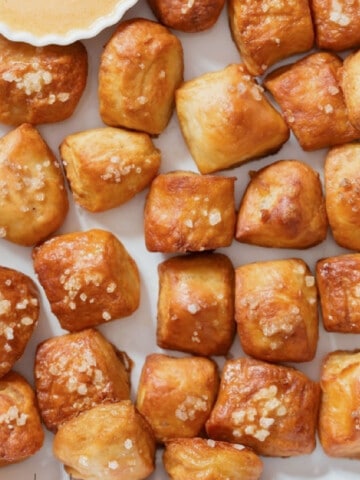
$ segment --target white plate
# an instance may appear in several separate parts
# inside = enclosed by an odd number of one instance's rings
[[[124,244],[139,266],[142,283],[142,298],[139,310],[130,317],[112,322],[99,329],[121,349],[126,351],[136,364],[132,374],[132,398],[135,398],[139,375],[145,355],[159,350],[155,344],[156,306],[158,289],[157,266],[166,256],[146,251],[143,236],[143,210],[146,191],[123,206],[101,214],[87,213],[72,202],[69,214],[60,232],[85,230],[95,227],[111,230]],[[185,54],[185,80],[209,71],[221,69],[230,63],[238,63],[240,58],[230,36],[225,9],[217,23],[211,30],[197,34],[176,33],[182,41]],[[318,480],[354,480],[359,478],[360,462],[330,458],[324,455],[319,445],[312,455],[285,459],[275,458],[265,458],[262,480],[299,480],[314,478]],[[75,113],[69,120],[58,124],[40,126],[39,130],[56,154],[60,143],[67,134],[103,125],[98,113],[97,90],[97,75],[100,52],[113,31],[113,27],[103,32],[96,38],[84,42],[89,52],[90,70],[87,88]],[[335,244],[329,234],[327,241],[318,246],[303,251],[269,249],[241,244],[234,241],[231,247],[220,250],[229,256],[235,266],[257,260],[284,258],[296,256],[304,259],[314,272],[316,259],[346,252]],[[8,480],[64,480],[70,478],[64,472],[61,464],[54,460],[51,452],[52,434],[47,433],[45,445],[36,455],[22,463],[0,469],[0,478]],[[311,153],[306,153],[300,149],[296,140],[292,137],[277,155],[254,161],[222,174],[236,176],[236,200],[237,206],[248,180],[248,172],[269,164],[278,159],[298,159],[307,162],[322,174],[325,150]],[[162,151],[162,172],[178,169],[197,170],[179,131],[175,113],[166,131],[153,141]],[[42,312],[38,327],[31,340],[22,359],[16,364],[15,369],[24,375],[33,384],[32,366],[36,344],[49,337],[64,333],[59,327],[57,320],[50,312],[46,298],[43,296]],[[359,336],[326,333],[321,326],[317,355],[313,362],[300,364],[296,366],[314,380],[318,380],[320,361],[326,353],[338,348],[352,349],[360,346]],[[36,280],[31,260],[31,249],[14,245],[6,241],[0,241],[0,264],[19,269]],[[147,4],[142,0],[131,11],[131,16],[153,17]],[[161,465],[161,456],[159,451],[157,468],[150,480],[164,480],[168,478]],[[231,351],[235,357],[242,353],[236,337]],[[4,134],[11,129],[1,126],[0,133]],[[218,358],[220,367],[224,360]]]

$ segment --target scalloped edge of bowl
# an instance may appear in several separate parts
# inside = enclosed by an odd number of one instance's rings
[[[23,42],[39,47],[40,47],[52,44],[59,45],[68,45],[77,41],[92,38],[96,36],[105,29],[119,22],[126,12],[136,4],[140,0],[121,0],[111,14],[100,17],[88,27],[83,29],[77,29],[71,30],[64,34],[50,34],[42,36],[37,36],[30,32],[24,31],[14,31],[9,26],[2,22],[0,22],[0,34],[12,41]]]

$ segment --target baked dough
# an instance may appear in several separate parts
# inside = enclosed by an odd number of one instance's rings
[[[207,30],[215,24],[225,4],[225,0],[148,0],[149,4],[158,20],[163,24],[170,28],[186,32],[197,32]]]
[[[136,263],[119,240],[110,232],[98,228],[86,231],[69,233],[57,236],[36,247],[33,251],[33,258],[35,271],[48,299],[52,311],[58,319],[63,329],[73,332],[97,325],[130,315],[138,308],[140,300],[140,280],[139,273]]]
[[[126,355],[119,352],[111,345],[101,333],[93,329],[88,329],[79,332],[52,337],[39,344],[37,348],[34,368],[37,398],[42,418],[47,428],[52,431],[56,431],[59,426],[82,412],[102,403],[111,403],[130,398],[130,363]]]
[[[118,126],[141,131],[156,135],[161,133],[167,125],[173,112],[175,90],[181,83],[183,79],[183,53],[182,46],[178,38],[165,27],[155,22],[145,19],[137,18],[121,22],[106,45],[101,58],[99,73],[99,87],[98,87],[100,114],[105,124],[112,126]]]
[[[254,75],[261,75],[273,64],[296,53],[304,52],[312,48],[314,41],[314,34],[310,8],[308,0],[283,1],[275,0],[255,0],[251,1],[235,0],[230,0],[228,8],[231,32],[233,39],[249,72]]]
[[[206,174],[234,167],[248,160],[274,153],[289,139],[289,130],[283,118],[267,99],[263,92],[263,88],[250,76],[244,65],[238,65],[232,64],[221,70],[204,74],[186,82],[176,91],[176,107],[180,127],[191,154],[200,172]]]
[[[287,457],[311,453],[315,447],[315,436],[317,421],[320,389],[318,384],[312,381],[301,372],[289,367],[272,364],[249,358],[240,358],[226,361],[223,369],[219,393],[216,403],[206,424],[206,430],[209,437],[218,440],[240,443],[252,448],[260,455],[280,457]]]
[[[336,351],[330,353],[324,358],[322,367],[320,384],[322,393],[319,417],[319,435],[322,446],[326,454],[332,457],[360,458],[360,431],[359,390],[358,390],[360,371],[360,351]]]
[[[62,225],[68,212],[68,202],[64,179],[57,160],[37,130],[29,124],[23,124],[0,139],[0,237],[20,245],[31,246],[45,239]]]
[[[166,442],[163,457],[163,461],[165,469],[172,480],[187,480],[191,479],[202,480],[259,480],[263,469],[262,461],[252,450],[241,445],[201,438],[196,437],[191,439],[177,438]]]
[[[82,413],[77,417],[62,425],[54,437],[53,450],[55,457],[65,464],[65,470],[72,478],[84,480],[141,480],[147,478],[153,471],[155,467],[155,442],[151,428],[144,418],[138,413],[130,401],[123,401],[109,405],[100,405]]]
[[[331,230],[335,241],[342,247],[353,250],[360,250],[360,199],[359,195],[360,183],[360,145],[356,143],[351,143],[332,148],[327,154],[324,167],[325,177],[326,206],[327,214]]]
[[[341,89],[342,60],[334,54],[327,52],[315,52],[285,67],[281,67],[270,74],[265,80],[264,84],[270,91],[281,108],[288,124],[297,138],[302,148],[307,151],[315,150],[351,141],[360,138],[360,132],[350,122],[343,93]]]
[[[205,176],[186,171],[176,171],[158,175],[152,183],[145,205],[144,222],[145,243],[148,250],[169,253],[199,252],[229,246],[233,240],[235,224],[235,208],[234,191],[235,177]]]
[[[154,432],[157,442],[161,443],[169,439],[178,437],[191,438],[201,433],[215,401],[218,388],[218,374],[216,364],[210,359],[203,357],[174,357],[163,354],[151,354],[146,357],[140,376],[137,394],[136,406],[149,422]]]
[[[40,48],[21,42],[13,42],[0,35],[0,122],[11,125],[19,125],[23,123],[40,124],[58,122],[66,119],[72,115],[76,108],[85,88],[87,79],[87,52],[83,44],[79,42],[66,46],[48,45]]]
[[[316,35],[316,43],[320,49],[340,51],[348,49],[360,45],[360,32],[359,28],[360,14],[360,6],[358,0],[351,1],[347,0],[311,0],[311,5],[313,14],[313,18]]]
[[[0,379],[0,467],[19,462],[24,460],[33,455],[42,447],[44,439],[44,433],[36,404],[35,396],[31,386],[21,375],[12,371]]]
[[[360,74],[360,50],[348,56],[344,59],[341,80],[341,85],[344,96],[350,122],[351,122],[356,129],[360,130],[360,116],[359,112],[360,108],[360,82],[359,78]],[[360,16],[360,9],[359,14]]]
[[[318,261],[316,265],[316,278],[320,296],[323,322],[325,329],[330,332],[353,333],[360,333],[360,254],[355,253],[353,254],[346,254],[324,258]]]
[[[232,343],[235,331],[234,312],[234,270],[230,259],[222,253],[205,253],[173,257],[164,261],[158,266],[159,282],[159,289],[157,323],[157,345],[163,348],[177,350],[205,356],[220,355],[226,355]]]
[[[326,239],[328,224],[322,187],[319,175],[312,167],[303,162],[295,160],[280,160],[262,168],[258,172],[250,172],[250,181],[241,200],[237,218],[235,238],[240,242],[278,248],[307,248],[320,243]]]
[[[316,352],[318,337],[318,316],[317,293],[315,279],[306,263],[302,259],[293,258],[288,259],[261,261],[243,265],[236,268],[235,316],[237,323],[239,336],[243,350],[247,354],[259,359],[274,362],[301,362],[313,360]]]
[[[154,145],[148,134],[139,132],[132,132],[117,128],[108,127],[89,130],[69,135],[62,142],[60,150],[66,172],[75,201],[90,212],[99,212],[113,208],[123,204],[148,186],[157,173],[160,166],[160,152]]]
[[[10,371],[14,364],[23,354],[30,338],[37,324],[39,313],[39,296],[37,288],[32,279],[26,275],[16,270],[0,266],[0,378]]]

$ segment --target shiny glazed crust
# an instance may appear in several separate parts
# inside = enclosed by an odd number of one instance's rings
[[[29,124],[23,124],[0,139],[0,181],[1,185],[0,196],[1,201],[0,214],[0,237],[23,246],[31,246],[45,239],[62,225],[68,212],[68,202],[64,180],[57,160],[37,130]]]
[[[204,174],[211,173],[236,166],[248,160],[274,153],[289,139],[289,131],[283,118],[267,99],[263,93],[263,89],[254,80],[243,65],[232,64],[221,70],[204,74],[186,82],[176,91],[176,106],[179,124],[185,140],[200,172]]]
[[[360,333],[360,254],[354,253],[325,258],[318,261],[316,265],[316,275],[320,296],[322,312],[322,317],[324,326],[327,331],[346,333]]]
[[[118,126],[146,132],[150,134],[160,134],[166,127],[172,114],[174,105],[174,91],[183,81],[183,52],[181,42],[167,28],[155,22],[145,19],[131,19],[120,24],[107,44],[102,54],[99,72],[99,85],[98,89],[100,114],[105,124],[112,126]]]
[[[323,193],[319,174],[306,163],[295,160],[280,160],[263,168],[256,172],[251,172],[250,181],[241,201],[238,213],[235,238],[241,242],[276,248],[307,248],[320,243],[326,238],[328,224]]]
[[[140,278],[136,263],[119,240],[110,232],[98,229],[94,229],[86,231],[69,233],[57,236],[36,247],[33,251],[34,269],[50,303],[51,310],[57,317],[62,327],[69,331],[76,331],[130,315],[138,308],[140,297]]]
[[[343,92],[350,122],[354,125],[355,128],[360,129],[360,80],[359,82],[360,74],[360,51],[358,51],[344,58],[341,81],[341,85]]]
[[[188,252],[198,252],[228,246],[232,243],[235,225],[235,212],[234,189],[235,177],[204,176],[190,172],[177,171],[158,175],[151,185],[149,193],[146,201],[144,219],[144,230],[146,247],[150,251],[181,253]]]
[[[319,386],[306,377],[303,373],[292,368],[263,362],[249,358],[240,358],[226,362],[223,370],[218,398],[209,419],[206,424],[206,431],[210,438],[243,444],[254,449],[256,453],[267,456],[286,457],[311,453],[315,447],[315,436],[319,399]]]
[[[220,14],[225,3],[225,0],[192,0],[185,2],[182,0],[148,0],[149,5],[160,22],[170,28],[186,32],[197,32],[206,30],[215,24]]]
[[[342,66],[342,60],[334,54],[326,52],[316,52],[290,65],[278,68],[267,77],[264,83],[282,109],[285,119],[305,151],[310,151],[348,142],[360,138],[360,132],[350,122],[343,94],[340,87]]]
[[[283,259],[270,261],[257,262],[240,266],[235,271],[236,280],[235,303],[235,317],[237,322],[239,337],[245,353],[259,359],[274,362],[300,362],[313,360],[316,352],[318,337],[318,316],[317,293],[314,277],[303,260],[299,259]]]
[[[39,315],[39,296],[37,288],[31,278],[24,274],[13,269],[4,267],[0,267],[0,354],[0,377],[8,373],[15,363],[22,355],[37,324]]]
[[[101,479],[106,480],[139,480],[147,478],[154,471],[155,441],[150,426],[129,401],[124,401],[116,403],[97,406],[83,413],[61,426],[55,436],[53,446],[53,451],[56,458],[64,463],[66,472],[73,478],[85,480]]]
[[[205,356],[220,355],[226,355],[232,343],[235,331],[234,312],[234,271],[231,261],[223,254],[204,254],[174,257],[163,262],[158,266],[159,280],[159,289],[157,323],[157,345],[163,348],[182,351]]]
[[[25,43],[9,41],[0,35],[0,122],[11,125],[18,125],[25,123],[37,124],[58,122],[66,119],[72,115],[81,97],[86,85],[87,77],[87,52],[83,44],[79,42],[66,46],[50,45],[38,48]]]
[[[359,382],[360,368],[360,355],[359,351],[337,351],[329,353],[324,359],[322,367],[320,384],[322,392],[319,419],[319,435],[322,446],[326,454],[333,457],[355,458],[360,459],[360,423],[358,386]]]
[[[190,438],[200,434],[209,415],[217,394],[218,386],[218,376],[216,364],[210,359],[203,357],[185,357],[177,358],[162,354],[151,354],[146,357],[139,381],[136,404],[139,410],[149,422],[154,432],[157,442],[161,443],[171,438],[180,437]]]
[[[325,160],[324,172],[325,176],[326,208],[330,226],[335,241],[342,247],[352,250],[360,250],[360,214],[359,199],[360,177],[360,146],[354,142],[350,144],[343,145],[330,149]]]
[[[34,392],[26,380],[20,375],[14,372],[10,372],[0,379],[0,467],[22,461],[36,453],[42,447],[44,439],[44,433],[36,404]]]
[[[253,451],[238,444],[233,444],[210,439],[196,438],[188,439],[178,438],[166,442],[163,457],[164,467],[172,480],[187,480],[191,479],[202,480],[258,480],[263,470],[262,461]]]
[[[90,212],[100,212],[123,204],[148,186],[157,173],[160,166],[160,151],[156,148],[147,134],[138,132],[132,132],[117,128],[108,127],[89,130],[69,135],[62,142],[60,150],[66,172],[75,201]]]
[[[254,0],[246,2],[242,0],[229,0],[229,19],[232,36],[244,62],[251,75],[261,75],[269,67],[278,61],[297,53],[304,52],[312,48],[314,41],[314,34],[310,9],[308,0],[277,1],[267,0]]]
[[[59,426],[82,412],[102,403],[116,402],[130,398],[130,391],[129,366],[125,364],[112,345],[103,337],[101,333],[93,329],[88,329],[80,332],[53,337],[39,344],[37,348],[34,368],[36,387],[36,393],[42,418],[48,430],[56,431]]]
[[[336,3],[332,0],[311,0],[317,46],[322,49],[338,51],[348,49],[360,45],[360,32],[359,28],[360,14],[359,5],[357,1],[351,2],[347,0],[336,0]]]

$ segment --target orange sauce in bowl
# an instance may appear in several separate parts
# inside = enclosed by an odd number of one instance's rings
[[[50,34],[62,35],[73,30],[82,30],[87,28],[94,24],[98,18],[102,17],[111,16],[120,0],[0,0],[0,22],[4,23],[13,31],[23,31],[28,32],[38,37],[44,36]]]

